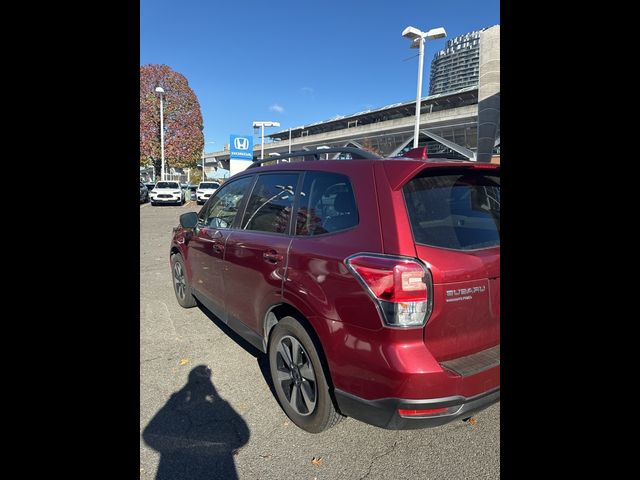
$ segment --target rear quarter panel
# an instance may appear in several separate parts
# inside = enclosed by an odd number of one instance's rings
[[[356,226],[342,232],[313,236],[294,236],[289,253],[283,292],[284,300],[297,308],[307,317],[321,317],[333,321],[346,322],[370,329],[381,329],[381,322],[375,305],[366,292],[345,266],[344,259],[357,252],[382,252],[383,248],[378,215],[377,202],[372,165],[371,161],[351,160],[347,162],[331,162],[331,169],[326,168],[327,162],[319,162],[306,170],[318,170],[346,175],[351,181],[358,208],[359,221]]]

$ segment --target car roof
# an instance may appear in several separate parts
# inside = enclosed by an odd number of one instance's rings
[[[256,172],[270,170],[296,170],[305,169],[314,164],[313,170],[323,170],[324,165],[329,171],[337,164],[351,163],[368,164],[381,162],[390,164],[394,163],[401,164],[415,164],[425,168],[438,167],[453,167],[462,166],[469,167],[499,169],[500,165],[496,164],[466,160],[462,160],[436,157],[425,159],[418,159],[402,157],[395,157],[391,158],[365,159],[336,159],[284,162],[267,165],[257,165],[247,171]],[[270,160],[277,160],[275,157]],[[314,166],[319,164],[319,167]]]
[[[426,159],[417,158],[395,157],[393,158],[364,158],[344,160],[324,160],[320,159],[305,161],[281,162],[276,164],[264,165],[255,164],[251,167],[237,174],[233,178],[256,173],[268,172],[305,171],[328,172],[350,175],[357,175],[358,170],[371,168],[376,164],[380,165],[384,170],[392,190],[400,189],[410,180],[426,169],[463,169],[491,171],[498,174],[501,165],[488,163],[435,157]],[[316,152],[309,152],[311,155]],[[276,160],[274,157],[269,160]]]
[[[423,167],[433,166],[435,167],[469,165],[489,165],[484,162],[480,164],[475,161],[447,157],[441,154],[435,154],[429,158],[427,154],[427,147],[423,146],[411,149],[404,153],[402,157],[384,157],[365,149],[353,147],[319,147],[314,150],[307,149],[284,153],[262,159],[255,160],[246,169],[252,169],[269,167],[277,170],[282,169],[287,171],[290,167],[283,166],[293,163],[304,163],[306,168],[310,165],[319,163],[326,165],[332,162],[364,162],[368,161],[379,162],[416,162]],[[328,159],[328,154],[345,154],[350,154],[351,159]],[[494,166],[489,168],[495,168],[495,164],[489,164]]]

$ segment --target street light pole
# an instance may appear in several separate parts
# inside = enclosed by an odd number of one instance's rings
[[[279,122],[271,121],[254,121],[253,124],[253,128],[261,127],[261,155],[260,160],[264,159],[264,127],[279,127],[280,123]]]
[[[160,94],[160,122],[161,144],[161,181],[165,181],[165,167],[164,146],[164,137],[163,114],[163,99],[164,89],[161,87],[156,87],[155,91]]]
[[[417,148],[419,139],[420,118],[421,104],[422,77],[423,73],[424,46],[426,39],[436,39],[446,37],[446,32],[444,28],[440,27],[430,30],[425,33],[414,27],[410,26],[403,29],[402,36],[413,41],[410,48],[419,48],[419,56],[418,77],[416,101],[415,120],[414,135],[413,148]]]
[[[414,130],[414,137],[413,148],[417,148],[419,139],[420,114],[421,110],[421,98],[422,82],[423,70],[424,48],[425,39],[420,37],[419,42],[419,54],[418,79],[416,101],[416,105],[415,114],[416,118]]]

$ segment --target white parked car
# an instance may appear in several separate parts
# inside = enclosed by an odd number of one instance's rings
[[[180,205],[184,204],[185,200],[184,192],[181,188],[179,183],[174,181],[158,181],[150,193],[151,205],[156,205],[159,203],[174,203]]]
[[[209,198],[220,186],[220,184],[216,182],[201,182],[198,187],[196,191],[197,204],[200,205],[205,203]]]

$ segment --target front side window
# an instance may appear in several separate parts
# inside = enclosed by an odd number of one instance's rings
[[[297,213],[296,230],[296,235],[310,236],[334,232],[350,228],[358,224],[358,212],[352,186],[347,176],[338,174],[319,172],[306,172],[304,183],[300,196],[300,206]]]
[[[230,228],[237,214],[240,204],[250,185],[253,178],[254,177],[250,176],[239,179],[227,184],[216,192],[216,193],[200,212],[199,217],[199,221],[200,225],[212,228]]]
[[[241,229],[287,234],[299,174],[267,174],[259,176],[247,205],[246,211],[241,225]]]
[[[461,250],[469,250],[500,246],[500,177],[480,172],[466,172],[455,174],[433,175],[424,174],[412,179],[404,188],[404,195],[415,241],[426,245]]]

